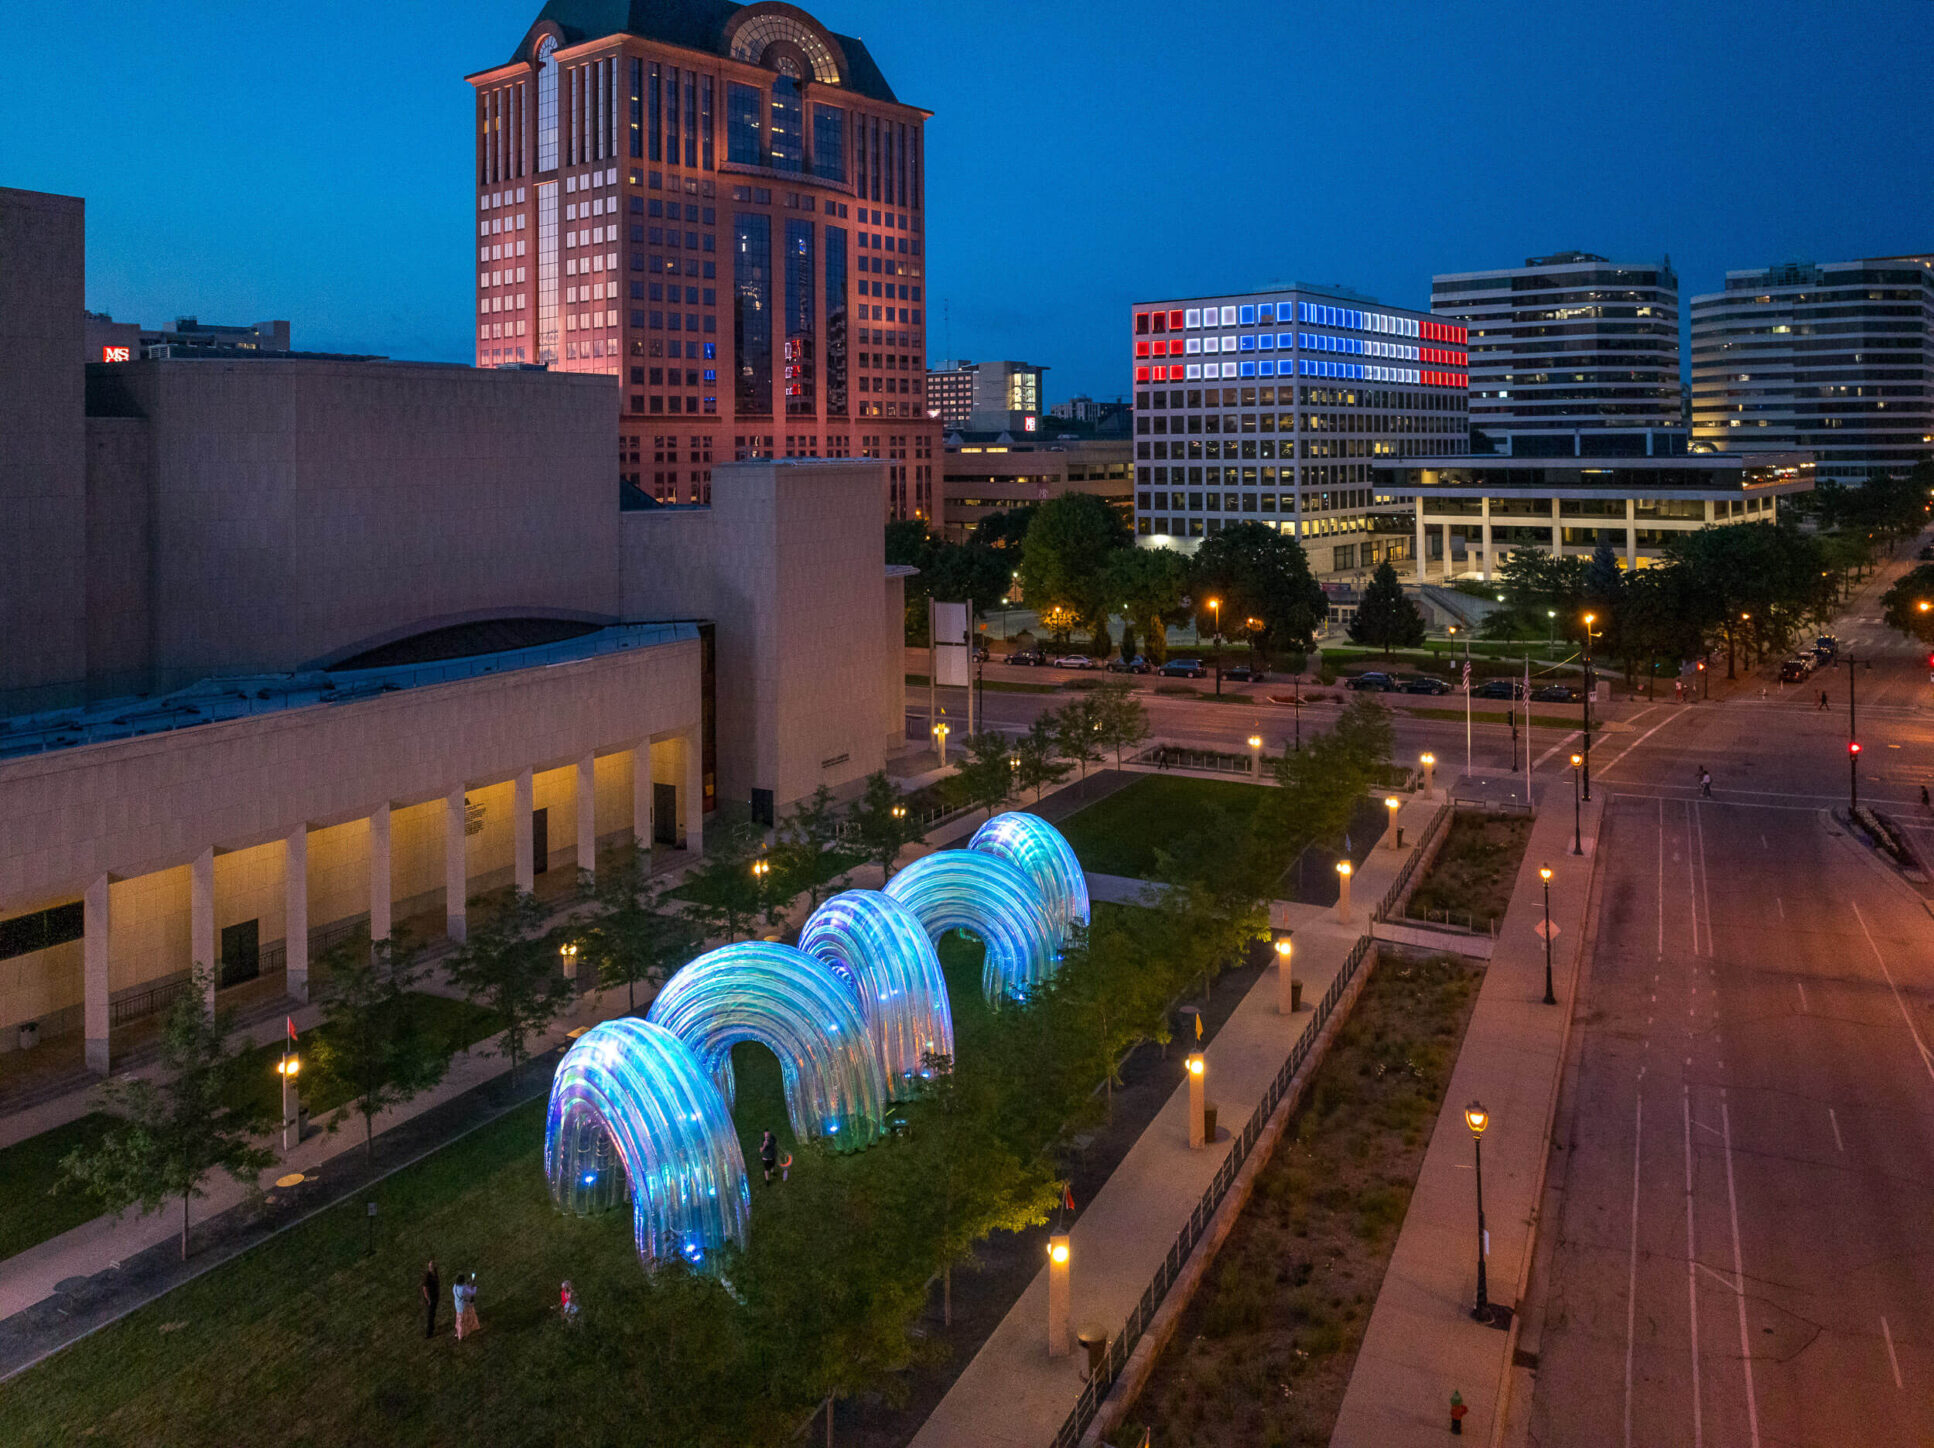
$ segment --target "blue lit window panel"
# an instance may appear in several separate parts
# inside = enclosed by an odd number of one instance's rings
[[[1290,349],[1294,346],[1295,334],[1285,332],[1277,334],[1277,342],[1280,349]]]
[[[1266,303],[1258,305],[1258,320],[1262,323],[1273,323],[1275,319],[1275,305]]]
[[[1238,324],[1245,326],[1256,325],[1256,309],[1254,305],[1241,305],[1238,311]]]
[[[1275,350],[1275,338],[1273,334],[1263,333],[1256,338],[1256,345],[1261,350]]]
[[[1251,351],[1256,350],[1256,337],[1244,333],[1239,340],[1239,351]]]
[[[1239,376],[1246,378],[1254,378],[1257,374],[1255,361],[1242,361],[1240,365]]]
[[[1309,322],[1308,309],[1308,303],[1299,301],[1296,305],[1297,314],[1295,319],[1300,322]]]
[[[1276,372],[1276,364],[1270,360],[1260,360],[1257,365],[1258,375],[1266,377],[1274,376]]]

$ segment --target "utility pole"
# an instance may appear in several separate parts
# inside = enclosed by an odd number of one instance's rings
[[[1858,763],[1860,747],[1857,737],[1856,684],[1857,662],[1850,654],[1847,660],[1849,688],[1849,728],[1850,812],[1858,809]]]
[[[1584,652],[1584,689],[1582,722],[1583,748],[1582,784],[1584,801],[1590,802],[1591,703],[1594,690],[1591,645],[1595,615],[1588,612],[1585,616],[1586,630]]]

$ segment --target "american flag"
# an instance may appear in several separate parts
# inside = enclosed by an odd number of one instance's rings
[[[1462,664],[1462,678],[1464,690],[1468,693],[1471,687],[1471,665],[1468,659]]]

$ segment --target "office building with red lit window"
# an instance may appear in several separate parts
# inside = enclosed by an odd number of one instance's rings
[[[1410,558],[1411,533],[1392,500],[1377,493],[1371,471],[1378,463],[1405,457],[1462,453],[1468,443],[1466,357],[1462,327],[1339,289],[1301,286],[1258,293],[1136,304],[1130,318],[1135,394],[1135,531],[1143,545],[1189,549],[1233,523],[1259,521],[1300,539],[1318,574],[1347,574]]]
[[[478,260],[476,363],[607,374],[617,379],[619,478],[638,494],[662,504],[705,502],[715,460],[858,456],[887,462],[887,516],[935,518],[939,423],[925,407],[924,111],[899,102],[862,41],[830,32],[794,5],[695,0],[610,5],[599,0],[550,0],[507,63],[468,77],[476,93]]]

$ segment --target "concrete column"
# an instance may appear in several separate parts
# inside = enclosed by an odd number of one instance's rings
[[[444,852],[446,907],[446,937],[454,942],[461,943],[467,939],[467,806],[464,788],[459,787],[444,798]]]
[[[216,941],[213,875],[213,846],[203,849],[190,864],[190,947],[191,965],[208,971],[205,998],[207,1007],[212,1013],[219,970]]]
[[[309,928],[307,886],[307,828],[305,823],[296,827],[285,839],[285,961],[287,973],[286,992],[299,1003],[309,999]]]
[[[683,813],[687,850],[695,856],[702,851],[703,827],[703,760],[700,736],[695,730],[686,735],[684,740],[685,774]]]
[[[1562,556],[1562,530],[1560,518],[1560,500],[1555,496],[1551,503],[1551,553],[1554,558]]]
[[[1482,537],[1481,566],[1481,575],[1487,582],[1495,576],[1496,564],[1493,549],[1493,539],[1490,510],[1490,499],[1486,497],[1480,500]]]
[[[576,803],[575,812],[577,869],[582,872],[595,873],[596,818],[595,813],[596,802],[594,769],[595,756],[587,753],[578,762],[576,774]]]
[[[522,894],[534,891],[533,831],[533,773],[527,767],[515,777],[513,810],[514,856],[514,888]]]
[[[104,1076],[110,1070],[110,953],[110,877],[102,874],[88,885],[83,896],[83,998],[86,1068]]]
[[[1454,571],[1451,537],[1451,525],[1447,522],[1441,525],[1441,540],[1443,556],[1443,570],[1444,578],[1448,581],[1453,577]]]
[[[641,849],[648,852],[652,849],[655,832],[654,819],[654,796],[650,744],[647,740],[632,749],[632,799],[634,839]]]
[[[1635,571],[1637,566],[1636,557],[1637,552],[1636,537],[1636,500],[1628,497],[1625,501],[1626,515],[1626,566],[1628,571]]]
[[[391,829],[391,809],[386,800],[369,818],[369,862],[370,934],[372,942],[386,940],[392,934]]]
[[[1415,514],[1415,552],[1416,576],[1420,584],[1427,581],[1426,526],[1424,518],[1424,501],[1420,496],[1414,500]]]

